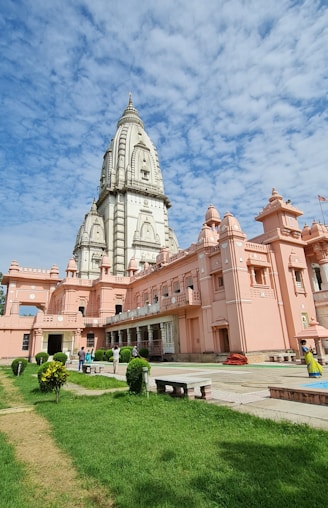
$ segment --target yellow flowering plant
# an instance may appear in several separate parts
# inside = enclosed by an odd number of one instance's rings
[[[48,387],[49,391],[55,391],[56,397],[56,404],[59,400],[59,395],[61,386],[67,381],[69,374],[66,368],[62,362],[56,361],[52,361],[54,362],[50,362],[48,367],[43,373],[41,377],[41,381]]]

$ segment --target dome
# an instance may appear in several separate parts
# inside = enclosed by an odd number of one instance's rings
[[[68,264],[66,270],[68,272],[76,272],[77,270],[76,262],[74,258],[72,257],[71,257],[68,262]]]
[[[12,261],[10,266],[9,269],[9,273],[12,273],[13,271],[17,272],[20,271],[19,263],[15,260],[13,261]]]
[[[230,212],[226,212],[220,226],[220,230],[222,233],[227,230],[232,230],[242,232],[239,222]]]
[[[207,224],[204,224],[201,231],[200,232],[198,238],[198,243],[203,243],[207,245],[216,245],[218,242],[218,236],[216,231],[208,226]]]
[[[211,224],[217,225],[221,222],[219,214],[216,208],[211,203],[208,208],[205,215],[205,223],[209,226],[213,225]]]
[[[109,258],[105,253],[102,258],[101,265],[101,267],[108,268],[112,267],[111,266],[110,263]]]
[[[128,271],[137,271],[138,269],[137,263],[135,258],[133,257],[132,257],[129,262],[128,267]]]
[[[283,197],[279,194],[278,193],[274,187],[272,190],[272,195],[269,199],[269,202],[272,203],[272,202],[277,200],[282,201]]]
[[[302,233],[301,232],[302,239],[308,238],[311,234],[311,230],[309,226],[306,223],[303,228]]]
[[[324,232],[324,228],[321,224],[316,221],[315,221],[312,223],[311,230],[310,234],[314,236],[317,236]]]

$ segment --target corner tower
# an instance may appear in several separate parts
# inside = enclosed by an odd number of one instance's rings
[[[96,205],[98,214],[103,219],[107,252],[114,275],[126,275],[130,261],[133,257],[139,270],[146,263],[155,264],[157,255],[162,247],[166,247],[172,254],[178,252],[178,244],[174,233],[168,224],[168,210],[171,205],[168,198],[164,193],[164,187],[156,149],[145,130],[144,125],[137,111],[134,107],[130,93],[128,104],[117,124],[117,130],[104,155],[100,178],[99,196]],[[74,252],[78,263],[78,274],[87,272],[91,273],[90,269],[83,267],[83,260],[76,247]]]

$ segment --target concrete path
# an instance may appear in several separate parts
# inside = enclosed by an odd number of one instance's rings
[[[155,377],[170,375],[190,375],[194,377],[211,378],[212,382],[212,399],[209,403],[227,406],[236,411],[252,414],[262,418],[267,418],[278,421],[285,420],[297,423],[304,423],[316,428],[328,430],[328,407],[316,405],[275,399],[271,399],[268,387],[273,386],[296,387],[300,388],[304,385],[318,382],[318,379],[312,381],[308,376],[306,366],[301,365],[269,363],[243,366],[228,366],[220,364],[163,363],[151,363],[150,389],[155,391]],[[126,365],[120,364],[116,375],[117,379],[125,379]],[[112,367],[109,363],[104,370],[104,375],[113,376]],[[319,381],[328,381],[328,365]]]

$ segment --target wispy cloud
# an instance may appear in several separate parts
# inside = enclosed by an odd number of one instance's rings
[[[266,203],[273,186],[305,212],[300,225],[321,217],[316,197],[318,193],[328,195],[325,185],[326,165],[328,157],[327,134],[328,7],[325,1],[253,0],[209,0],[204,3],[195,0],[135,1],[115,2],[111,0],[75,1],[7,0],[0,14],[1,43],[0,80],[1,101],[0,136],[1,188],[0,271],[6,272],[12,259],[17,258],[22,265],[49,267],[54,263],[59,264],[62,274],[73,249],[77,231],[97,192],[103,153],[116,129],[116,123],[126,105],[129,91],[150,135],[158,149],[166,193],[172,202],[169,217],[181,246],[186,247],[197,239],[208,205],[213,202],[222,216],[228,209],[236,215],[249,239],[262,231],[254,218]]]

